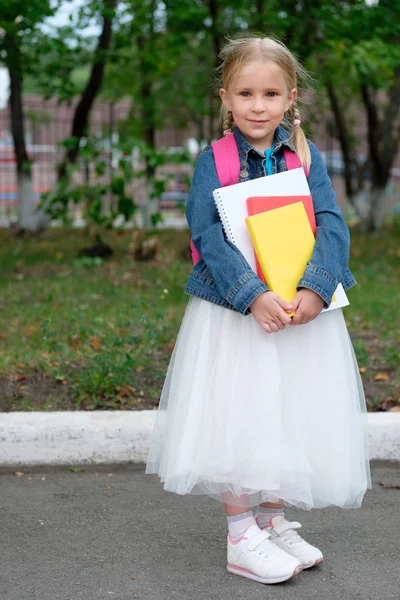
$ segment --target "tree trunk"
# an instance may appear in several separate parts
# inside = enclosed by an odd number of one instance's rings
[[[214,55],[214,61],[215,69],[218,69],[220,63],[220,59],[219,57],[221,49],[221,38],[218,27],[218,19],[219,11],[218,0],[208,0],[208,5],[211,22],[210,30]],[[209,101],[210,111],[209,132],[210,142],[216,135],[218,136],[216,128],[216,117],[218,104],[216,101],[215,93],[211,91]]]
[[[25,141],[25,124],[22,99],[22,70],[19,40],[6,34],[5,44],[7,55],[5,61],[9,72],[10,82],[10,97],[9,102],[11,117],[11,124],[14,148],[16,158],[18,193],[18,228],[20,232],[28,231],[35,232],[45,228],[50,224],[50,218],[41,211],[36,210],[32,178],[31,162],[27,153]]]
[[[73,120],[71,132],[71,137],[74,138],[74,143],[65,153],[63,161],[59,167],[58,174],[58,179],[66,179],[68,175],[68,166],[75,163],[79,153],[79,148],[80,142],[87,130],[90,112],[96,97],[102,85],[107,57],[111,42],[112,32],[112,22],[115,8],[118,0],[104,0],[103,27],[99,38],[95,56],[97,57],[93,65],[89,79],[76,108]]]
[[[395,157],[399,146],[400,138],[400,124],[399,120],[400,108],[400,65],[398,65],[395,71],[393,84],[388,94],[388,101],[382,124],[383,147],[383,151],[386,156]]]
[[[399,126],[398,119],[400,112],[400,65],[395,71],[393,84],[388,93],[388,103],[382,119],[380,121],[377,103],[366,84],[361,84],[361,95],[366,110],[368,127],[367,135],[372,185],[369,212],[366,220],[360,225],[364,231],[378,231],[382,225],[384,214],[384,204],[385,190],[390,178],[392,166],[396,155],[399,143]]]
[[[264,0],[255,0],[255,12],[252,21],[252,27],[262,33],[265,29],[266,20],[265,17],[265,4]]]
[[[327,83],[327,91],[335,121],[336,129],[341,148],[344,167],[344,177],[346,193],[348,199],[354,207],[354,197],[355,191],[353,183],[352,166],[355,161],[353,148],[352,150],[343,112],[341,107],[334,87],[331,83]]]
[[[373,187],[370,192],[369,197],[370,195],[369,209],[365,218],[360,221],[360,228],[363,233],[375,232],[380,231],[383,223],[384,213],[384,203],[386,187]]]
[[[153,94],[154,72],[153,62],[155,49],[154,14],[156,10],[157,6],[156,0],[151,3],[151,10],[149,27],[147,36],[143,33],[137,36],[137,42],[139,53],[139,66],[141,77],[140,95],[141,103],[141,126],[142,136],[149,149],[156,150],[155,128],[156,116],[156,108],[155,99]],[[159,202],[152,198],[153,186],[156,170],[147,153],[145,159],[146,183],[146,196],[142,211],[144,228],[148,230],[152,228],[152,215],[159,212]]]

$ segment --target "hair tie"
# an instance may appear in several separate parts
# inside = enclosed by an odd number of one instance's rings
[[[301,122],[301,120],[299,119],[295,119],[293,122],[294,127],[296,126],[300,126]]]
[[[228,135],[232,133],[232,130],[230,128],[225,130],[224,129],[223,134],[224,136]]]

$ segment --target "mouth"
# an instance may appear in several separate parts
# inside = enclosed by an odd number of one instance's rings
[[[250,124],[251,123],[258,124],[263,124],[267,123],[267,120],[259,120],[249,119]]]

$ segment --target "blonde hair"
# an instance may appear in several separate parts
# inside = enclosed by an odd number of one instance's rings
[[[307,72],[284,44],[272,38],[253,35],[248,37],[240,37],[228,40],[222,49],[220,54],[222,61],[220,68],[221,75],[219,84],[227,91],[233,79],[244,66],[253,61],[264,60],[280,66],[289,91],[298,87],[299,82],[303,87],[310,88],[311,79]],[[300,114],[297,99],[291,105],[285,115],[282,123],[291,132],[290,139],[302,164],[309,169],[311,162],[311,154],[301,125],[293,122],[300,120]],[[231,129],[234,125],[233,115],[222,102],[220,113],[221,123],[224,131]]]

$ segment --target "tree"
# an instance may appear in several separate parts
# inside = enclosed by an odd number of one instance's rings
[[[277,19],[273,25],[291,49],[315,71],[327,94],[335,125],[335,133],[340,144],[344,163],[344,175],[347,197],[360,214],[362,230],[367,231],[378,230],[382,224],[384,195],[398,149],[400,133],[400,5],[386,0],[381,0],[374,4],[366,4],[364,0],[346,0],[333,3],[328,0],[300,0],[293,6],[292,0],[281,0],[275,4]],[[360,156],[360,142],[357,127],[364,116],[367,124],[365,143],[368,149],[366,158]]]
[[[363,220],[362,226],[365,231],[372,231],[380,229],[383,217],[383,203],[386,187],[391,176],[391,171],[399,148],[400,132],[400,4],[381,0],[377,5],[365,8],[363,23],[365,30],[364,39],[358,40],[351,55],[347,57],[349,63],[354,70],[358,83],[367,118],[368,128],[367,135],[369,154],[369,164],[371,172],[371,184],[369,209]]]
[[[91,9],[96,12],[100,12],[102,23],[102,28],[94,54],[90,75],[76,107],[73,119],[71,131],[71,142],[66,149],[63,160],[59,167],[58,176],[61,181],[67,178],[68,165],[74,164],[79,154],[79,146],[82,138],[87,132],[88,122],[91,109],[102,85],[107,59],[111,44],[112,32],[112,24],[118,0],[103,0],[103,2],[97,2],[91,3]]]
[[[25,140],[25,120],[23,108],[22,93],[24,73],[28,72],[33,66],[30,57],[25,48],[26,41],[32,36],[34,31],[46,18],[54,14],[57,7],[48,0],[31,0],[28,5],[20,0],[0,0],[0,52],[9,73],[10,81],[10,100],[11,124],[16,160],[19,201],[18,226],[20,231],[36,231],[48,225],[49,219],[44,213],[36,211],[32,182],[31,161],[27,152]]]

